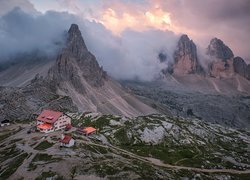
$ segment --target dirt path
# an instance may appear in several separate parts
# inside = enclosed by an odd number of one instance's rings
[[[140,156],[125,150],[111,145],[103,145],[85,141],[85,143],[89,144],[90,145],[98,146],[106,148],[110,148],[114,150],[117,150],[123,153],[124,154],[129,156],[147,163],[150,163],[154,165],[168,168],[180,170],[186,170],[199,172],[208,173],[221,173],[240,174],[250,174],[250,170],[240,171],[241,170],[229,169],[206,169],[191,167],[180,166],[174,165],[166,164],[159,160],[154,158]]]

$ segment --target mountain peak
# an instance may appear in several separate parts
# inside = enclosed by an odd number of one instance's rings
[[[70,33],[79,32],[80,32],[79,28],[77,24],[71,24],[71,26],[68,32]]]
[[[188,41],[190,41],[189,37],[187,36],[189,35],[184,34],[182,35],[181,36],[179,41],[183,42]]]
[[[89,51],[88,50],[83,39],[81,32],[77,24],[72,24],[69,30],[68,31],[67,43],[66,44],[67,48],[76,56],[81,56],[83,52]]]
[[[214,39],[211,39],[210,43],[207,49],[207,54],[212,57],[214,57],[220,59],[224,61],[230,59],[234,57],[234,55],[231,49],[226,45],[225,45],[223,41],[217,38],[212,38]]]
[[[99,87],[103,85],[105,80],[107,76],[106,72],[100,67],[95,57],[92,53],[88,51],[81,33],[77,25],[73,23],[68,31],[68,34],[66,44],[57,58],[57,62],[55,66],[51,71],[53,79],[57,82],[70,82],[78,92],[85,93],[85,88],[82,82],[83,78],[89,85]]]
[[[218,78],[225,78],[232,77],[234,73],[233,59],[234,55],[231,49],[226,45],[225,45],[223,41],[217,38],[213,38],[208,46],[207,51],[207,55],[209,55],[212,59],[213,62],[209,64],[209,72],[210,76]]]
[[[177,47],[174,53],[174,64],[173,69],[174,73],[181,74],[192,74],[196,73],[201,74],[203,71],[201,66],[199,63],[197,55],[197,51],[196,46],[193,41],[189,39],[189,37],[185,34],[184,34],[179,39]]]

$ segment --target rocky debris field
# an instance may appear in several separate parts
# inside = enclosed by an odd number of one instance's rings
[[[143,101],[148,104],[165,114],[169,114],[168,112],[176,116],[179,116],[187,118],[197,118],[202,120],[206,122],[210,122],[230,127],[246,129],[250,128],[250,95],[225,95],[217,93],[205,93],[185,90],[184,88],[170,87],[167,89],[156,83],[136,83],[131,81],[127,81],[122,84],[127,87]]]

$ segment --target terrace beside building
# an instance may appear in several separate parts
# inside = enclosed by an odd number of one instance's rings
[[[71,118],[61,112],[50,110],[43,110],[41,114],[38,116],[36,120],[37,120],[36,125],[38,130],[41,132],[47,133],[56,131],[57,130],[64,129],[67,125],[71,124]]]

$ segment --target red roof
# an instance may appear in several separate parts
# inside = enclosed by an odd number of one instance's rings
[[[67,124],[66,127],[67,129],[71,129],[73,126],[71,124]]]
[[[45,124],[41,124],[37,126],[37,128],[45,130],[45,129],[49,129],[53,126],[51,124],[43,123]]]
[[[59,119],[59,117],[63,115],[63,113],[61,112],[59,112],[51,110],[43,110],[41,114],[37,117],[37,120],[43,121],[44,122],[53,123]]]
[[[87,127],[82,130],[87,134],[89,134],[96,131],[96,129],[92,127]]]
[[[64,135],[64,138],[59,141],[65,144],[68,144],[72,138],[72,137],[68,135]]]

